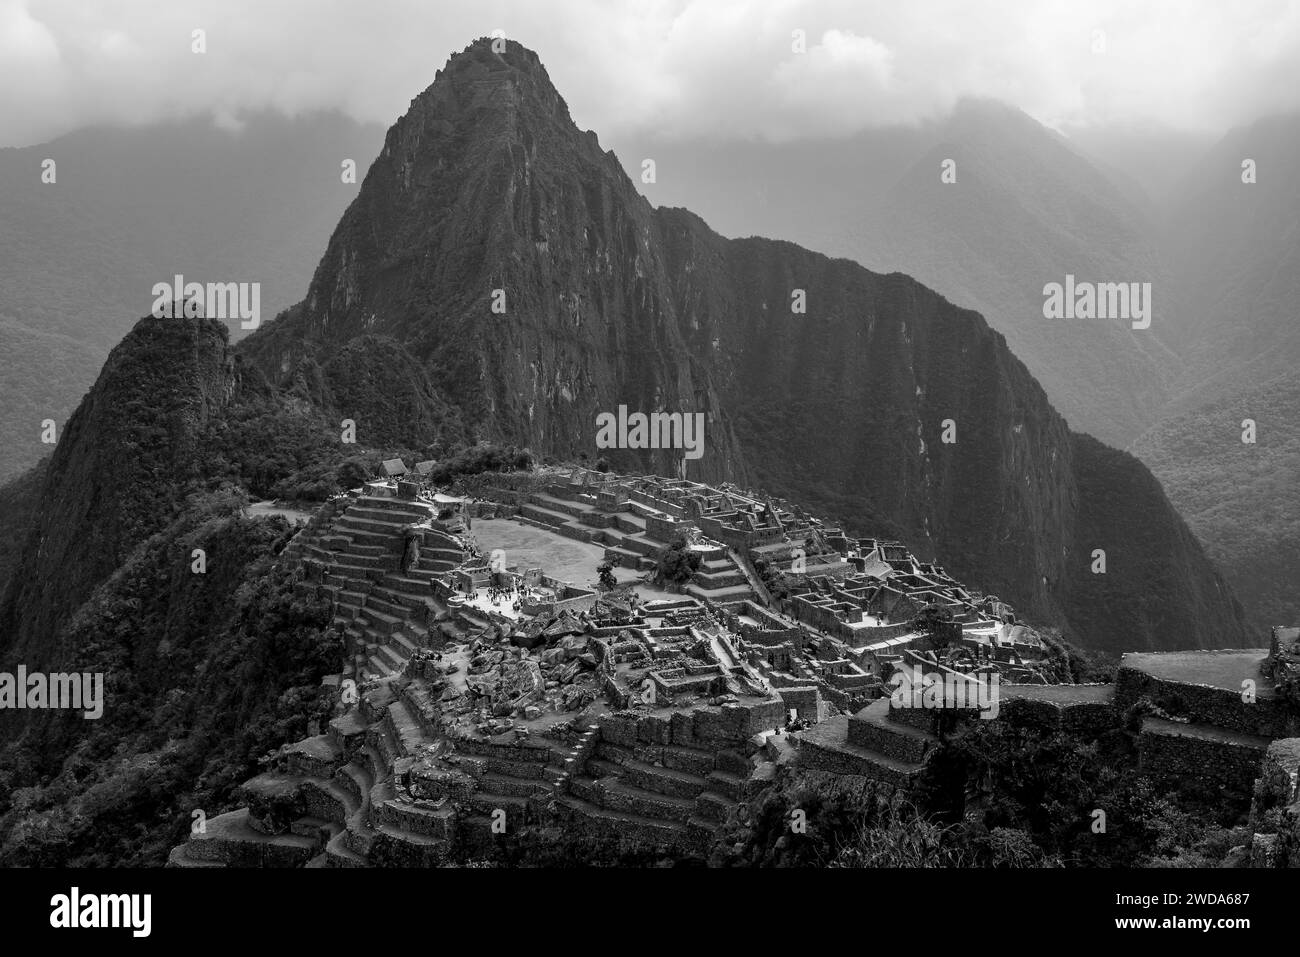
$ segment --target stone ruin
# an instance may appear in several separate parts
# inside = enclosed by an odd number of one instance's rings
[[[531,832],[554,835],[599,855],[635,850],[702,858],[723,824],[782,768],[801,774],[830,774],[906,792],[915,786],[941,742],[940,716],[932,709],[895,707],[887,682],[904,665],[965,680],[1001,679],[998,720],[1069,731],[1085,741],[1134,721],[1142,769],[1159,782],[1206,781],[1250,814],[1253,842],[1235,852],[1239,863],[1300,866],[1300,628],[1276,628],[1270,650],[1125,655],[1113,685],[1052,685],[1037,671],[1032,652],[979,639],[982,630],[1007,625],[1006,605],[962,588],[935,566],[918,563],[896,543],[851,542],[877,578],[829,577],[813,583],[803,619],[766,605],[737,549],[709,545],[697,576],[680,594],[635,602],[618,595],[514,618],[451,600],[456,579],[484,563],[462,525],[438,521],[433,503],[370,484],[364,494],[338,497],[324,506],[283,552],[303,569],[298,589],[330,600],[347,661],[342,673],[326,679],[339,701],[326,730],[279,749],[241,790],[245,806],[207,821],[207,830],[172,850],[170,866],[429,866],[490,855],[499,842]],[[618,484],[607,477],[599,487],[563,484],[502,507],[527,524],[598,545],[631,568],[664,545],[651,535],[673,508],[709,516],[725,532],[728,515],[754,500],[735,488],[721,492],[676,479]],[[880,605],[882,582],[897,591],[938,594],[959,611],[952,638],[936,649],[906,629],[862,643],[855,625]],[[817,520],[765,500],[755,515],[732,529],[775,553],[769,530],[788,525],[801,535]],[[849,541],[817,522],[823,541]],[[545,570],[512,575],[542,582]],[[986,611],[996,606],[999,620],[986,626]],[[970,710],[946,718],[979,720]]]

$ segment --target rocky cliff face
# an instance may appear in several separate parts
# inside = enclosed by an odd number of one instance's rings
[[[688,211],[651,208],[592,133],[579,132],[534,54],[512,42],[502,55],[481,40],[454,59],[397,124],[334,236],[303,303],[240,345],[272,378],[284,383],[329,363],[361,335],[393,340],[420,363],[430,382],[480,433],[565,458],[598,457],[596,415],[619,408],[705,413],[705,454],[685,464],[688,477],[755,483],[838,516],[859,534],[895,534],[926,557],[936,556],[960,577],[1008,598],[1034,619],[1057,621],[1084,644],[1109,650],[1238,645],[1246,641],[1239,607],[1140,463],[1071,433],[1028,371],[983,320],[899,273],[885,276],[778,241],[722,239]],[[672,472],[682,466],[681,452],[609,453],[614,465]],[[1107,551],[1107,574],[1093,575],[1093,549]],[[802,293],[807,311],[791,309]]]

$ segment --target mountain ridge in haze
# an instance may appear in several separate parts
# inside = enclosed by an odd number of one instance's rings
[[[1159,421],[1132,446],[1164,483],[1174,503],[1225,570],[1258,625],[1286,624],[1300,620],[1300,482],[1300,330],[1294,319],[1300,291],[1300,115],[1270,116],[1228,132],[1193,168],[1170,198],[1160,226],[1169,262],[1180,366],[1170,399]],[[1255,183],[1243,182],[1243,161],[1255,162]],[[1250,423],[1254,442],[1242,441]]]
[[[1150,229],[1109,180],[1075,152],[1066,141],[1015,109],[988,101],[964,101],[944,127],[944,138],[917,160],[879,204],[862,211],[841,246],[870,268],[901,269],[986,317],[1046,388],[1054,404],[1074,427],[1122,448],[1149,426],[1164,399],[1165,381],[1172,360],[1160,330],[1168,310],[1161,293],[1161,264],[1147,237]],[[1045,319],[1043,286],[1063,282],[1069,274],[1079,282],[1151,282],[1155,313],[1150,330],[1136,330],[1122,319]],[[942,163],[955,162],[956,183],[941,182]]]
[[[329,113],[289,119],[264,115],[247,116],[239,132],[217,129],[207,117],[137,128],[84,130],[35,147],[0,149],[0,358],[0,378],[7,400],[0,414],[0,482],[51,451],[41,440],[43,420],[52,418],[61,429],[111,350],[132,327],[132,319],[150,309],[154,282],[171,282],[178,272],[197,282],[259,282],[264,320],[297,299],[318,259],[325,240],[358,186],[342,182],[342,160],[351,157],[362,171],[378,149],[382,131]],[[42,183],[42,161],[54,159],[56,182]]]

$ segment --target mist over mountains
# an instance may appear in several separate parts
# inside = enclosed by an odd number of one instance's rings
[[[1300,388],[1300,328],[1295,321],[1300,292],[1300,116],[1271,117],[1231,132],[1188,174],[1180,202],[1168,207],[1160,224],[1161,245],[1171,266],[1171,294],[1176,305],[1170,319],[1180,361],[1168,402],[1157,423],[1131,447],[1152,468],[1260,624],[1295,620],[1300,613]],[[1256,183],[1242,183],[1244,161],[1256,164]],[[1242,441],[1249,427],[1255,442]]]
[[[1186,412],[1210,401],[1294,372],[1300,349],[1300,327],[1295,320],[1295,308],[1300,292],[1300,115],[1272,117],[1230,132],[1199,160],[1182,185],[1180,198],[1167,206],[1159,223],[1158,240],[1169,265],[1169,283],[1175,308],[1170,311],[1169,330],[1182,362],[1164,418]],[[1254,183],[1242,181],[1246,161],[1255,165]]]

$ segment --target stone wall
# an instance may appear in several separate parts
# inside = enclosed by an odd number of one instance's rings
[[[1300,737],[1272,741],[1267,751],[1255,786],[1250,813],[1250,824],[1254,832],[1251,862],[1253,866],[1274,867],[1300,867]]]
[[[821,696],[817,687],[812,686],[778,688],[778,692],[787,714],[790,708],[796,710],[798,717],[807,719],[814,722],[821,721],[823,708]]]
[[[838,715],[799,735],[798,754],[798,772],[801,776],[810,772],[822,772],[840,778],[844,776],[859,776],[887,787],[889,791],[896,790],[906,791],[912,787],[919,772],[900,768],[894,761],[885,761],[881,755],[848,742],[847,735],[848,715]]]
[[[693,527],[691,523],[682,521],[669,517],[646,515],[645,520],[646,536],[655,540],[670,543],[685,536],[688,530]]]
[[[915,630],[911,622],[902,622],[896,624],[871,626],[863,628],[851,629],[852,639],[851,645],[855,647],[864,647],[878,642],[900,637]]]
[[[622,711],[600,716],[597,720],[602,740],[629,748],[638,743],[710,748],[721,748],[747,746],[748,739],[783,722],[785,711],[780,697],[753,704],[733,704],[695,708],[687,711],[675,711],[670,714]]]
[[[1173,789],[1186,784],[1198,784],[1214,788],[1225,802],[1236,802],[1252,792],[1265,750],[1263,742],[1255,743],[1223,737],[1204,737],[1190,729],[1184,731],[1171,722],[1147,718],[1138,739],[1141,770],[1156,781]]]
[[[1284,701],[1271,695],[1258,695],[1253,702],[1245,702],[1241,692],[1206,686],[1163,680],[1139,670],[1125,667],[1121,664],[1116,676],[1114,702],[1121,715],[1142,698],[1146,698],[1170,715],[1247,734],[1276,738],[1300,735],[1300,720],[1289,713]]]
[[[524,599],[521,603],[521,608],[527,615],[557,615],[565,611],[575,614],[588,610],[594,606],[599,597],[596,592],[547,576],[542,576],[540,584],[555,591],[558,597],[550,600],[534,599]]]
[[[1292,709],[1300,711],[1300,627],[1274,627],[1272,631],[1270,649],[1264,668],[1274,681],[1277,695],[1287,701]]]
[[[630,501],[638,503],[649,508],[669,514],[680,519],[690,519],[689,513],[686,508],[675,503],[665,501],[636,489],[627,489],[627,497]]]
[[[1060,702],[1015,696],[1013,691],[1003,688],[999,691],[999,718],[1011,724],[1047,733],[1058,731],[1077,735],[1085,739],[1094,739],[1105,732],[1117,729],[1120,725],[1120,713],[1110,702]]]

